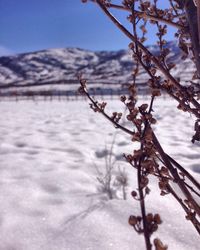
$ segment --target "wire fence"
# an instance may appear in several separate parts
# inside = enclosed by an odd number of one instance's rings
[[[39,83],[29,83],[25,84],[17,82],[10,84],[6,84],[0,85],[0,101],[9,100],[14,100],[18,101],[23,100],[56,100],[54,99],[61,100],[81,100],[86,98],[78,93],[79,86],[76,80],[68,80],[64,82],[60,81],[55,82],[51,81]],[[115,83],[111,82],[103,82],[102,85],[98,84],[98,86],[96,82],[88,82],[88,90],[91,96],[97,96],[101,99],[115,99],[123,95],[128,95],[128,84],[124,84],[119,82]],[[142,84],[138,86],[138,94],[143,95],[149,95],[148,90]],[[47,87],[49,89],[43,89]]]

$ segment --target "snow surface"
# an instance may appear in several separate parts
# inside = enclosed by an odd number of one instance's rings
[[[117,199],[108,200],[106,194],[100,193],[100,185],[96,178],[98,175],[96,165],[102,172],[105,167],[105,145],[109,148],[116,132],[112,125],[99,115],[91,111],[85,101],[70,102],[62,101],[41,101],[35,102],[29,101],[11,102],[13,101],[1,102],[0,109],[1,116],[0,131],[0,191],[0,250],[132,250],[145,249],[144,245],[143,236],[137,235],[127,222],[130,215],[140,215],[139,203],[131,198],[130,192],[136,188],[136,172],[122,158],[122,153],[131,153],[134,147],[128,136],[117,130],[116,140],[113,151],[117,162],[116,166],[125,167],[128,176],[129,184],[127,190],[127,200],[122,200],[119,190]],[[154,109],[160,113],[155,131],[164,146],[165,150],[170,153],[193,173],[200,182],[199,151],[199,146],[193,146],[190,140],[193,133],[193,118],[173,108],[174,101],[167,99],[162,99],[155,103]],[[157,182],[153,177],[150,186],[151,192],[147,199],[148,212],[160,213],[163,223],[153,238],[158,237],[173,250],[199,250],[200,241],[198,235],[190,223],[185,220],[184,213],[175,200],[169,195],[161,198],[157,186]],[[111,100],[108,109],[114,111],[122,107],[119,101]]]

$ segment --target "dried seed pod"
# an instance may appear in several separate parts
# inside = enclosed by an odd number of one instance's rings
[[[135,197],[137,196],[137,192],[136,191],[132,191],[131,193],[132,197],[136,198]]]
[[[142,104],[139,108],[141,112],[145,112],[147,110],[148,106],[148,104]]]
[[[154,217],[154,222],[157,224],[161,224],[162,222],[161,218],[159,214],[155,214]]]
[[[141,177],[140,188],[144,189],[142,188],[144,188],[148,185],[149,181],[149,179],[147,177],[143,176]]]
[[[148,223],[152,223],[152,222],[154,218],[153,214],[152,213],[148,213],[150,214],[147,214],[146,219]]]
[[[166,250],[169,248],[167,246],[162,243],[160,239],[156,238],[155,240],[154,238],[154,245],[156,250]]]
[[[120,99],[124,104],[126,100],[126,96],[121,96]]]
[[[152,89],[152,95],[155,96],[161,96],[161,94],[160,90],[155,88],[156,89]]]
[[[129,218],[129,221],[128,221],[131,226],[135,226],[138,222],[138,220],[136,216],[131,215]]]

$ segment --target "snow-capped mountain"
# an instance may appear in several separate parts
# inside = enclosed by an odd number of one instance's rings
[[[66,84],[72,88],[73,86],[78,84],[77,74],[82,73],[83,75],[94,88],[97,88],[103,84],[104,87],[112,87],[112,84],[126,84],[131,82],[132,77],[131,75],[134,63],[130,51],[126,50],[114,51],[104,51],[96,52],[75,48],[64,48],[62,49],[53,49],[40,51],[36,52],[4,57],[0,57],[0,85],[7,85],[14,84],[18,85],[25,84]],[[176,63],[177,65],[175,69],[173,69],[173,75],[180,78],[183,80],[190,80],[193,72],[194,72],[194,65],[188,58],[184,61],[181,60],[181,52],[174,42],[170,42],[166,45],[171,49],[171,52],[168,60]],[[138,78],[138,84],[145,84],[149,76],[142,69]],[[158,46],[150,46],[149,48],[154,54],[158,53]]]

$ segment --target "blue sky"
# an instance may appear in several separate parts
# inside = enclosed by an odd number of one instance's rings
[[[84,4],[79,0],[0,0],[0,55],[11,53],[20,53],[51,48],[72,47],[76,47],[93,50],[114,50],[127,48],[129,41],[106,17],[95,4],[91,3]],[[150,35],[149,43],[154,43],[153,36]],[[124,19],[124,15],[120,14],[119,18]],[[171,32],[170,31],[169,39],[173,39]]]

